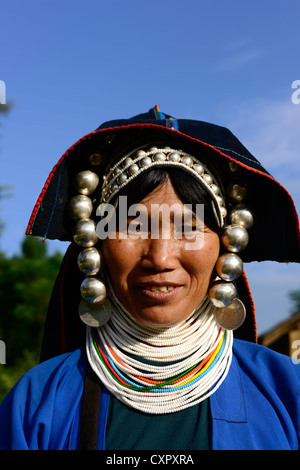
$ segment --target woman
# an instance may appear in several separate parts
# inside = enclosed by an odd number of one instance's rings
[[[0,449],[86,449],[181,450],[204,449],[299,449],[299,416],[300,369],[291,360],[256,344],[255,312],[242,262],[269,259],[283,262],[300,260],[298,219],[289,195],[228,130],[201,122],[174,119],[155,108],[147,113],[128,120],[110,122],[83,138],[68,150],[51,173],[36,204],[27,230],[28,234],[71,241],[53,292],[46,323],[41,364],[27,373],[7,396],[1,407]]]

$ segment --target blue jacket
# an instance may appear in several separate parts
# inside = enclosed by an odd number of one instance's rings
[[[212,422],[212,448],[220,450],[262,450],[271,449],[294,450],[299,449],[300,435],[300,364],[294,364],[291,358],[276,353],[264,347],[240,340],[234,340],[234,352],[232,364],[226,378],[219,388],[210,398]],[[57,357],[40,364],[25,374],[6,397],[0,407],[0,449],[8,450],[17,449],[55,449],[79,449],[81,403],[87,360],[83,348]],[[105,433],[106,419],[109,401],[109,392],[103,388],[99,418],[98,448],[103,449],[105,445]]]

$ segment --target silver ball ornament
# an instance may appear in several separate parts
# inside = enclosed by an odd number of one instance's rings
[[[129,175],[133,175],[137,173],[138,173],[139,169],[138,165],[136,164],[132,164],[127,170],[127,174]]]
[[[146,156],[146,157],[141,158],[140,162],[139,160],[139,165],[141,168],[146,167],[150,165],[151,165],[152,161],[151,158]]]
[[[116,168],[115,169],[112,173],[113,176],[117,176],[121,173],[121,169],[118,167]]]
[[[97,243],[98,239],[95,228],[95,222],[90,219],[84,219],[78,221],[75,226],[73,230],[73,238],[76,243],[81,246],[86,248],[94,246]]]
[[[220,206],[220,209],[221,215],[224,220],[225,216],[226,218],[227,212],[226,208],[222,206],[221,208]]]
[[[199,175],[203,175],[205,171],[205,167],[201,164],[199,163],[197,163],[193,165],[193,168]]]
[[[171,152],[168,156],[168,160],[174,162],[179,162],[180,160],[180,155],[176,152]]]
[[[132,164],[133,162],[132,158],[130,157],[126,157],[123,163],[123,166],[124,168]]]
[[[213,179],[211,175],[206,173],[206,174],[203,175],[203,178],[205,182],[209,185],[211,185],[213,183]]]
[[[96,303],[104,301],[107,295],[106,287],[104,283],[98,279],[93,277],[87,277],[82,283],[80,289],[82,298],[86,300],[91,303]]]
[[[223,206],[225,205],[224,202],[223,198],[219,195],[215,195],[215,198],[219,206]]]
[[[240,277],[243,271],[243,263],[240,257],[233,253],[225,253],[218,258],[215,268],[218,275],[222,280],[227,281],[233,281]]]
[[[253,216],[250,210],[242,204],[238,204],[230,213],[230,219],[232,223],[233,224],[240,225],[248,229],[252,227],[254,222]]]
[[[116,183],[112,183],[114,184],[110,185],[109,190],[112,195],[117,189],[118,191],[119,185]]]
[[[210,287],[208,291],[208,294],[212,302],[215,307],[220,308],[228,306],[233,300],[237,295],[235,286],[232,283],[228,282],[219,281],[215,281]]]
[[[225,227],[223,232],[221,236],[221,240],[224,247],[230,252],[237,253],[245,249],[248,244],[249,240],[249,236],[247,231],[244,227],[237,225],[229,225]]]
[[[126,182],[127,178],[127,175],[125,173],[121,173],[118,177],[117,182],[119,183],[117,184],[122,184]]]
[[[154,162],[162,162],[166,160],[166,156],[165,154],[161,152],[158,152],[154,154],[152,158]]]
[[[91,215],[93,209],[93,205],[91,199],[88,197],[84,195],[77,195],[73,197],[72,197],[70,201],[69,202],[69,212],[72,218],[76,220],[85,219],[89,218]]]
[[[219,195],[220,191],[220,189],[216,184],[212,184],[211,187],[212,190],[215,195]]]
[[[95,247],[91,247],[85,249],[78,255],[77,262],[79,268],[81,272],[85,273],[87,275],[93,275],[97,274],[102,267],[103,259],[102,260],[102,255]]]
[[[181,160],[182,163],[190,167],[192,167],[193,163],[193,161],[191,157],[189,156],[183,156]]]
[[[89,195],[93,193],[97,187],[99,182],[99,178],[97,174],[89,170],[85,170],[80,172],[75,176],[74,185],[75,189],[81,194],[85,195]]]

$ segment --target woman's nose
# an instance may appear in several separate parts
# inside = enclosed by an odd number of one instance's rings
[[[175,269],[178,264],[177,250],[176,243],[171,239],[166,239],[158,238],[156,239],[149,239],[147,244],[147,248],[145,251],[142,262],[142,267],[147,268],[155,269],[156,271],[171,270]]]

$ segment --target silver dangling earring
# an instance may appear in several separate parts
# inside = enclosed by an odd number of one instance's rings
[[[111,305],[107,297],[107,288],[101,276],[103,268],[103,255],[95,246],[99,240],[96,231],[95,222],[90,218],[93,210],[93,204],[91,200],[88,196],[94,192],[99,183],[99,178],[97,174],[89,170],[78,172],[74,180],[74,186],[79,194],[70,199],[69,210],[71,216],[76,222],[73,232],[73,238],[76,244],[82,247],[83,251],[78,255],[77,262],[79,268],[86,276],[80,287],[82,299],[79,305],[79,315],[81,320],[87,325],[93,327],[98,327],[104,325],[109,319],[111,315]]]
[[[248,229],[252,228],[253,222],[253,216],[249,209],[243,203],[246,196],[246,189],[243,185],[233,184],[229,190],[228,194],[233,203],[237,204],[231,211],[229,215],[231,224],[225,227],[221,236],[221,242],[224,247],[229,253],[222,254],[218,259],[215,267],[218,278],[213,282],[208,291],[208,294],[214,306],[216,307],[215,316],[221,327],[228,330],[234,330],[240,327],[244,322],[246,315],[246,310],[244,305],[241,300],[237,298],[237,291],[233,282],[240,277],[243,271],[243,263],[241,258],[236,254],[245,249],[249,241]]]

